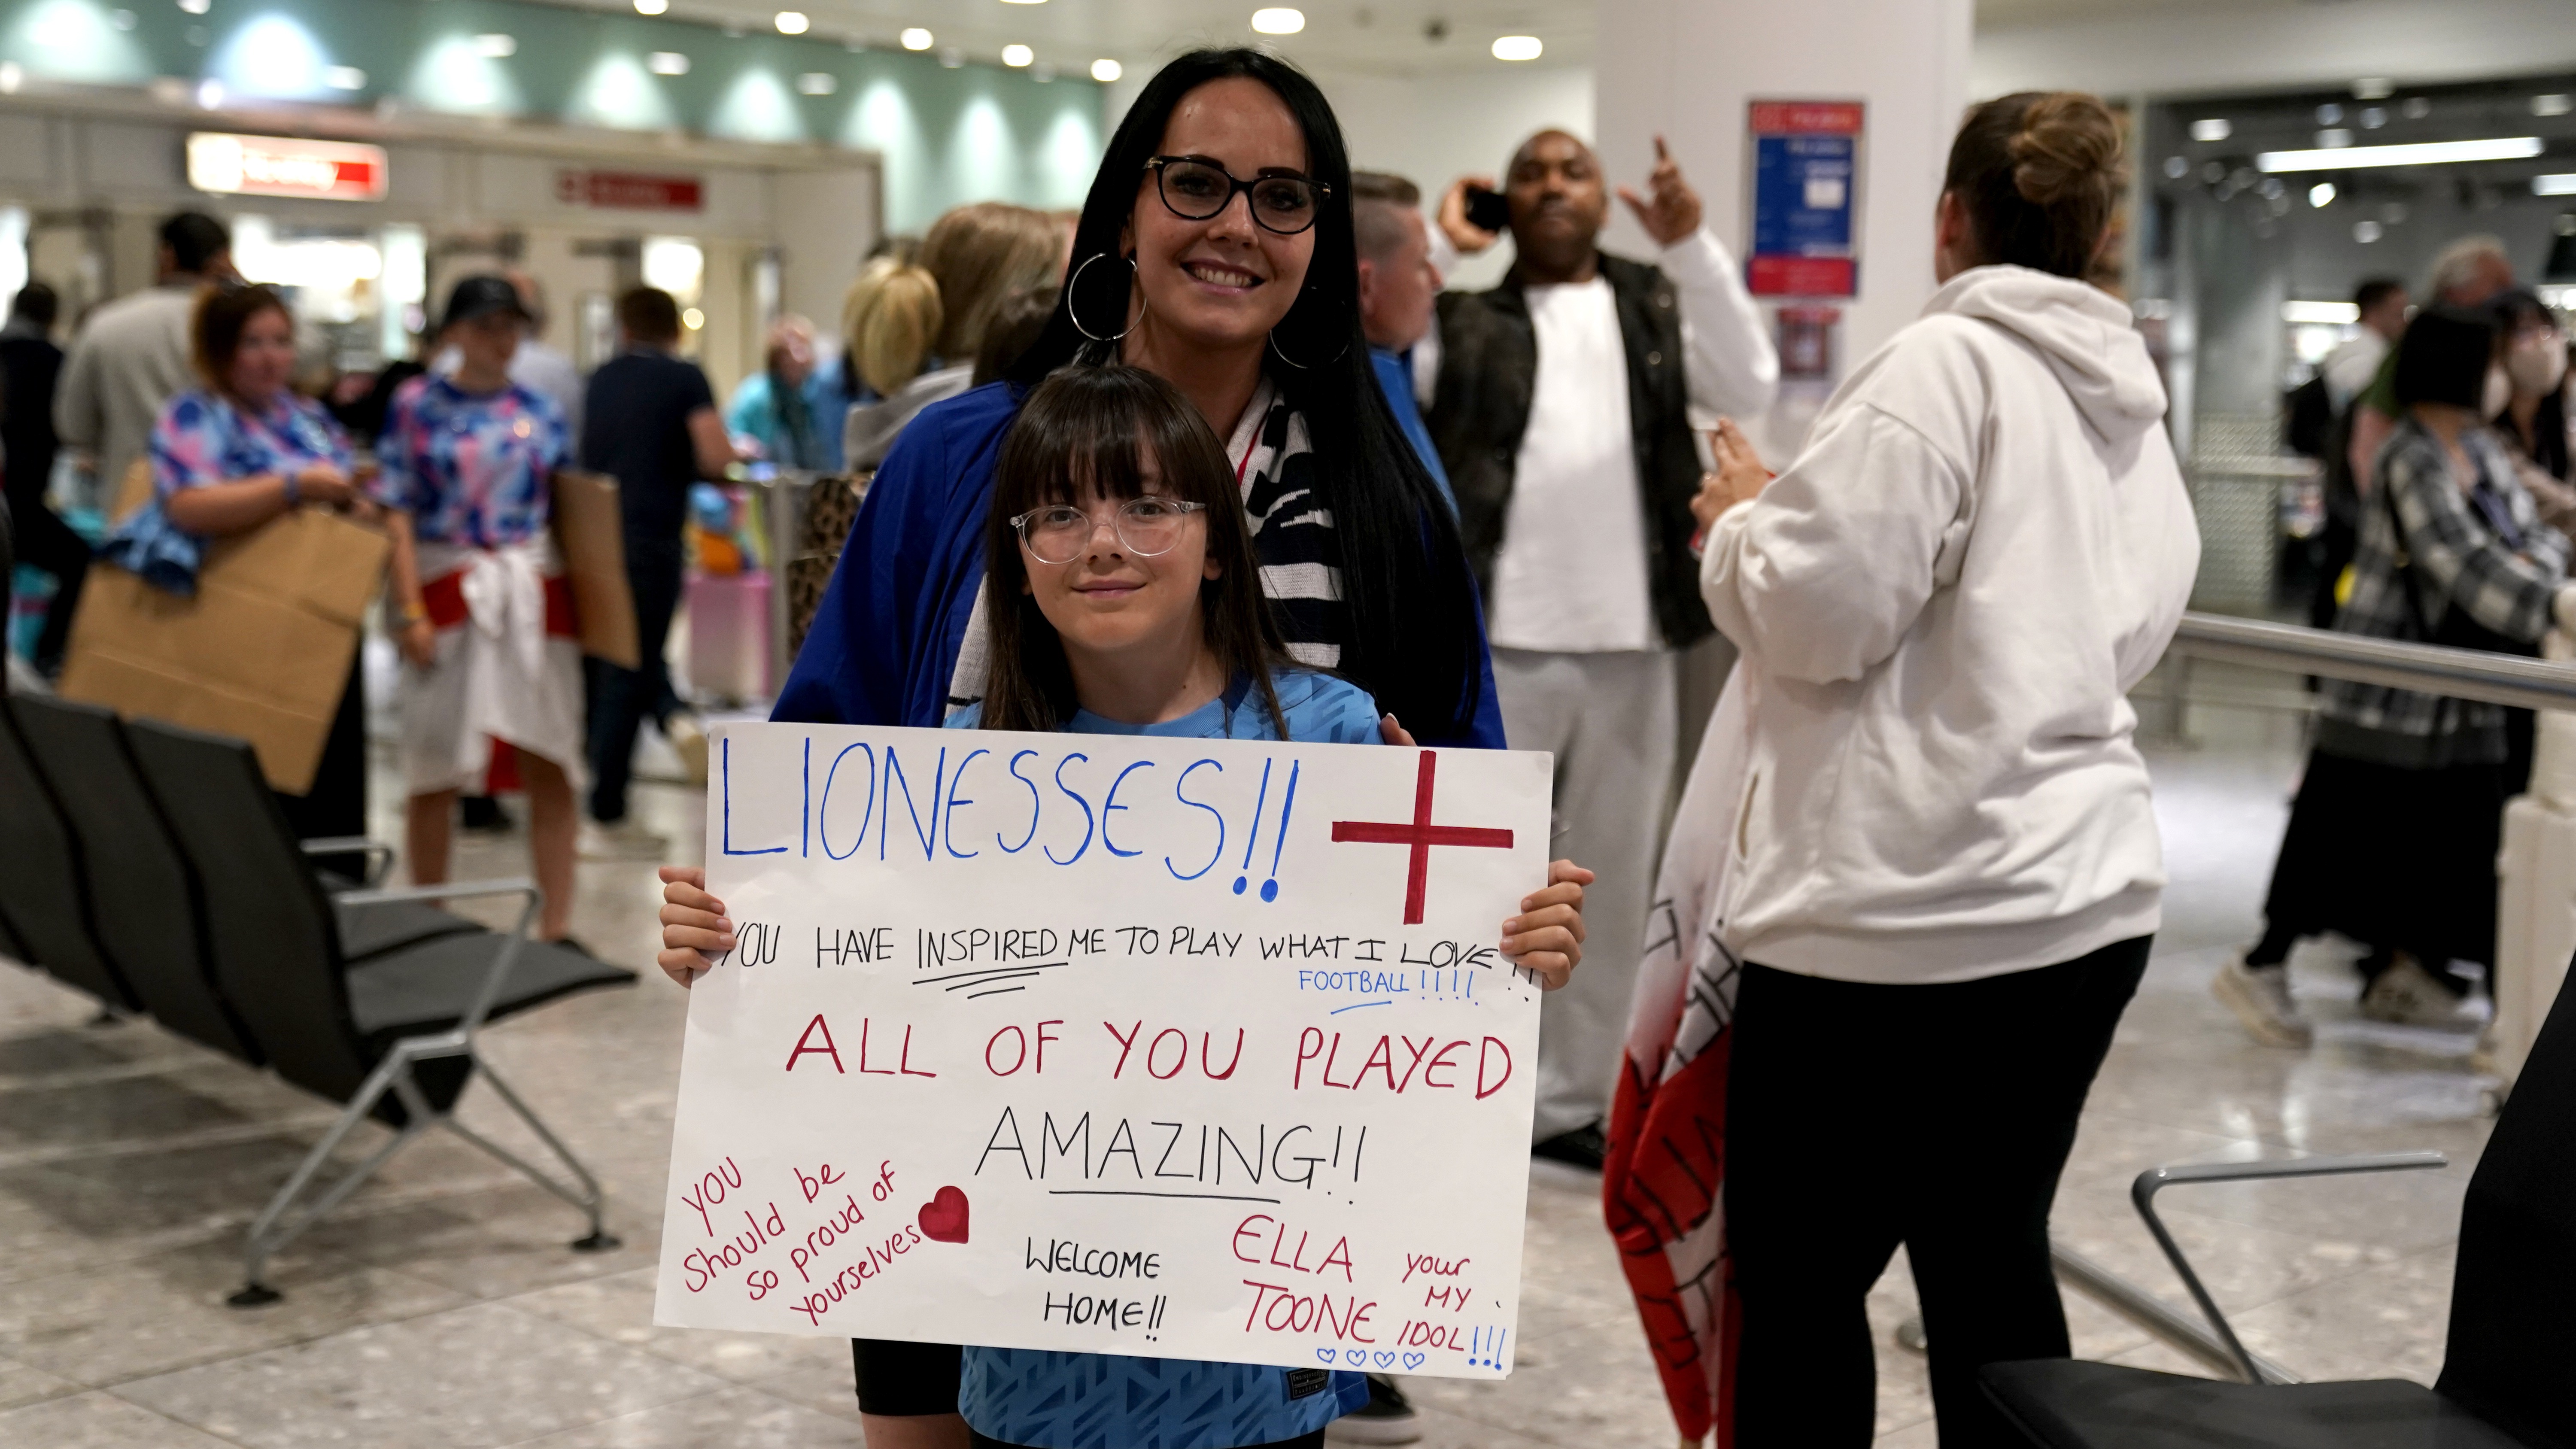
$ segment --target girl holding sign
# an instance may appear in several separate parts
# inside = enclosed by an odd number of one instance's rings
[[[1259,566],[1222,443],[1177,388],[1142,369],[1112,366],[1062,371],[1034,389],[1002,444],[984,541],[983,605],[994,647],[984,699],[951,715],[949,727],[1377,744],[1384,726],[1369,696],[1351,682],[1293,664],[1259,582]],[[1252,1365],[983,1347],[956,1349],[866,1340],[859,1347],[862,1405],[878,1444],[1063,1448],[1102,1441],[1138,1449],[1207,1449],[1320,1444],[1325,1424],[1368,1401],[1361,1374]],[[1562,986],[1580,957],[1582,889],[1592,874],[1559,860],[1547,887],[1526,898],[1499,944],[1549,990]],[[697,869],[667,868],[662,967],[685,986],[734,943],[733,927]],[[942,1397],[930,1414],[913,1407],[925,1390]]]

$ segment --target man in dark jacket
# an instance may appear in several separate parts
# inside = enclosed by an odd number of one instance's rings
[[[1583,977],[1544,1006],[1535,1132],[1539,1154],[1596,1168],[1622,1044],[1678,731],[1675,652],[1712,632],[1698,593],[1690,505],[1703,469],[1692,425],[1762,413],[1777,387],[1777,357],[1732,256],[1701,225],[1701,203],[1659,141],[1647,195],[1619,192],[1661,251],[1653,264],[1606,255],[1597,246],[1610,195],[1592,148],[1562,131],[1542,131],[1519,147],[1505,181],[1515,265],[1498,288],[1439,299],[1440,356],[1430,426],[1452,481],[1463,533],[1486,600],[1501,707],[1511,745],[1556,754],[1557,851],[1598,870],[1586,917],[1594,924]],[[1463,253],[1497,239],[1466,221],[1463,183],[1442,207],[1442,228]]]

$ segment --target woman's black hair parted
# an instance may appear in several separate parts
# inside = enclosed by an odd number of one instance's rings
[[[1100,260],[1070,279],[1046,332],[1011,371],[1013,381],[1030,386],[1083,355],[1087,344],[1073,311],[1104,336],[1125,325],[1131,279],[1119,238],[1135,207],[1153,199],[1145,162],[1158,153],[1169,118],[1185,94],[1212,81],[1249,77],[1274,91],[1296,119],[1306,141],[1309,175],[1331,189],[1322,202],[1305,288],[1271,336],[1277,352],[1266,364],[1271,382],[1303,417],[1313,449],[1315,486],[1333,516],[1350,637],[1341,642],[1340,669],[1423,737],[1463,735],[1476,713],[1482,687],[1475,588],[1455,523],[1380,392],[1359,318],[1349,159],[1338,124],[1320,89],[1292,64],[1257,49],[1194,50],[1164,67],[1144,88],[1117,129],[1088,195],[1074,241],[1072,267]]]
[[[1261,590],[1250,535],[1223,446],[1193,405],[1165,380],[1138,368],[1107,365],[1060,370],[1030,393],[1001,445],[986,532],[986,608],[993,650],[980,722],[983,728],[1042,731],[1060,728],[1075,712],[1073,682],[1059,636],[1028,593],[1026,561],[1012,519],[1047,504],[1135,498],[1145,491],[1149,473],[1161,495],[1203,505],[1208,553],[1220,572],[1200,585],[1204,640],[1231,677],[1249,676],[1280,740],[1288,733],[1271,675],[1289,663],[1273,611]]]

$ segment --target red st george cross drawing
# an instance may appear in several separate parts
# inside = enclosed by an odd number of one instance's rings
[[[1423,920],[1430,847],[1436,846],[1510,848],[1514,833],[1508,829],[1432,825],[1436,752],[1424,749],[1420,754],[1413,818],[1409,823],[1334,821],[1331,839],[1336,842],[1402,844],[1410,847],[1404,924],[1420,924]]]

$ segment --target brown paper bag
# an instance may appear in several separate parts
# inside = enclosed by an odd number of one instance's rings
[[[271,787],[292,795],[309,791],[358,646],[366,607],[381,583],[390,546],[383,532],[325,511],[300,508],[245,534],[208,543],[195,597],[183,599],[154,588],[127,571],[101,563],[91,570],[73,625],[60,690],[65,697],[250,741]]]
[[[640,668],[639,634],[623,550],[623,529],[617,481],[604,475],[561,469],[552,475],[552,516],[557,544],[571,583],[583,653],[628,670]]]

